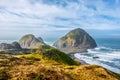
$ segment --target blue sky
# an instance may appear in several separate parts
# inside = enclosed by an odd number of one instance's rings
[[[54,37],[58,38],[65,34],[72,29],[80,27],[80,28],[84,29],[94,37],[116,37],[120,37],[120,0],[0,0],[0,39],[4,40],[5,39],[18,39],[22,36],[26,34],[33,34],[37,36],[40,36],[46,39],[47,38],[54,38]]]

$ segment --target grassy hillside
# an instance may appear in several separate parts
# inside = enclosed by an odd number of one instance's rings
[[[40,55],[45,59],[49,60],[53,60],[62,64],[73,65],[78,65],[79,63],[70,58],[68,55],[56,49],[51,47],[52,46],[46,45],[45,46],[41,46],[41,48],[37,50],[36,49],[36,53]],[[35,55],[34,52],[33,55]]]
[[[105,69],[99,66],[93,65],[80,65],[75,61],[73,60],[65,54],[55,49],[48,49],[44,50],[39,50],[35,53],[19,55],[9,55],[11,54],[0,55],[0,80],[34,80],[90,80],[118,80],[119,78],[116,74],[112,73]]]

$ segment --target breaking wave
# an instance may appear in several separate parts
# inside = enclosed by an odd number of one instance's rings
[[[75,57],[79,59],[81,59],[90,64],[94,64],[102,66],[114,72],[120,73],[120,49],[115,49],[104,47],[98,47],[94,49],[88,49],[88,52],[86,53],[78,53],[74,54]]]

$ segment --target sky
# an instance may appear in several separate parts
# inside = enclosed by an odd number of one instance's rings
[[[50,39],[54,38],[58,38],[62,36],[68,32],[69,31],[75,28],[81,28],[87,31],[91,36],[96,37],[120,37],[120,0],[0,0],[0,40],[17,40],[22,36],[26,34],[33,34],[36,36],[40,36],[44,38],[45,39],[49,38]]]

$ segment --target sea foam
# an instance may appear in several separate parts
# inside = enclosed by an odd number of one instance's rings
[[[86,53],[77,53],[73,55],[78,59],[81,59],[90,64],[94,64],[102,66],[114,72],[120,73],[120,50],[119,49],[115,49],[104,47],[98,47],[94,49],[88,49],[88,52]],[[93,58],[96,57],[98,58]]]

